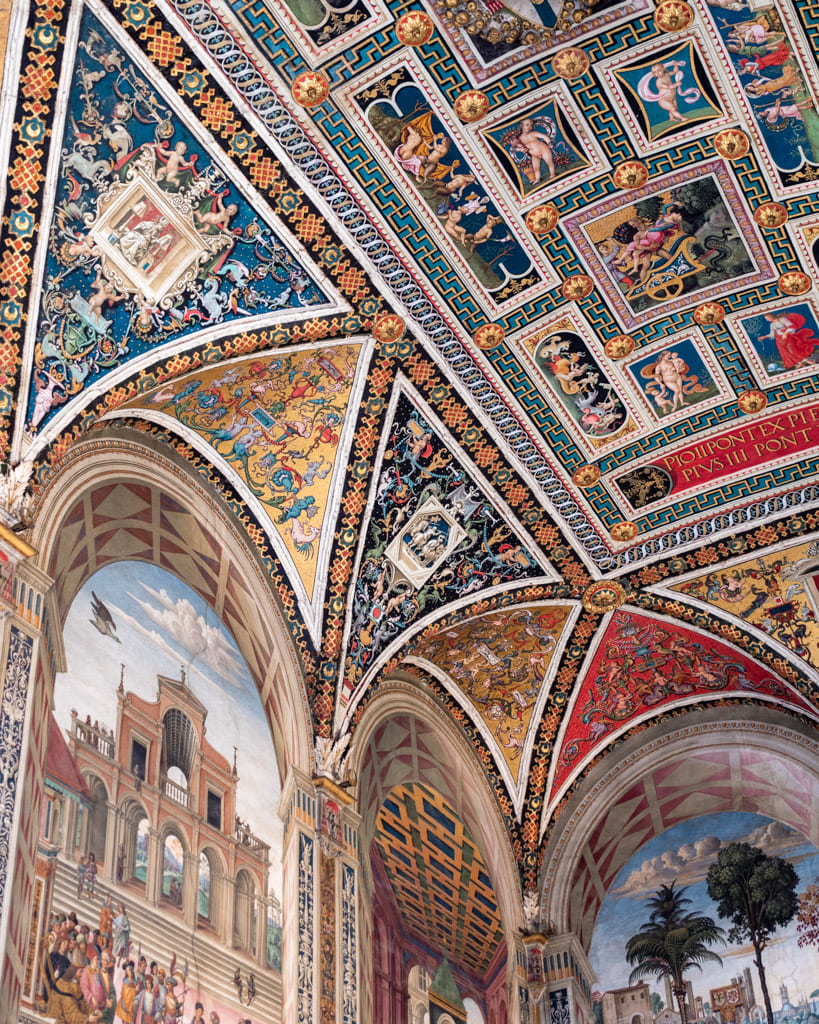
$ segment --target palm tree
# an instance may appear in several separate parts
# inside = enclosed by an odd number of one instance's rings
[[[707,947],[718,941],[725,941],[723,929],[710,917],[688,911],[691,900],[685,897],[686,888],[676,889],[674,881],[670,886],[665,884],[648,900],[649,920],[642,925],[640,931],[628,940],[626,946],[626,959],[633,967],[628,983],[647,977],[670,980],[672,992],[678,1003],[683,1024],[687,1024],[684,975],[692,967],[702,968],[704,962],[722,963],[721,958]]]

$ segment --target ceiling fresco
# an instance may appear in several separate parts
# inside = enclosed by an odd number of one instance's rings
[[[0,461],[31,497],[6,487],[4,522],[25,533],[61,470],[90,453],[142,451],[185,468],[249,540],[289,627],[316,738],[351,736],[392,675],[412,679],[469,737],[505,825],[524,891],[536,888],[544,841],[593,766],[622,739],[702,708],[747,703],[815,723],[819,651],[819,387],[819,107],[819,22],[810,4],[753,0],[543,0],[38,0],[14,7],[2,111],[0,279]],[[272,661],[262,618],[249,596],[217,585],[221,522],[184,526],[192,511],[175,505],[161,523],[169,548],[144,539],[162,498],[130,481],[70,511],[60,548],[60,599],[69,600],[93,569],[121,557],[198,565],[201,596],[220,593],[228,629],[256,635],[248,667],[259,681]],[[382,858],[399,870],[386,835],[419,807],[420,791],[404,790],[381,813]],[[480,975],[487,966],[467,940],[438,936],[454,958]],[[401,906],[407,921],[432,882],[416,876]]]

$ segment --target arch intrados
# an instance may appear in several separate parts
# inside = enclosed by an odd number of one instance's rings
[[[119,809],[125,818],[135,824],[144,819],[148,820],[150,827],[151,823],[151,816],[149,811],[140,799],[131,794],[126,794],[120,803]]]
[[[247,868],[243,867],[237,871],[235,882],[236,880],[237,891],[245,892],[249,895],[256,895],[256,880],[251,872]],[[242,888],[243,882],[248,887]]]
[[[308,773],[312,770],[313,743],[309,708],[298,663],[284,618],[271,591],[269,579],[245,536],[238,530],[216,495],[205,489],[192,474],[143,442],[124,441],[120,435],[110,441],[111,447],[100,451],[98,443],[82,442],[74,446],[64,458],[61,468],[48,480],[38,501],[32,541],[38,552],[37,563],[53,580],[57,618],[62,624],[79,589],[99,568],[119,560],[138,561],[159,566],[186,583],[202,598],[232,635],[253,677],[273,734],[273,745],[282,781],[291,764]],[[210,593],[203,589],[198,579],[188,578],[158,559],[134,556],[106,557],[103,562],[85,565],[86,571],[64,584],[70,566],[58,564],[61,529],[81,501],[90,500],[95,491],[117,484],[144,486],[161,498],[167,497],[192,517],[197,529],[214,539],[229,556],[230,576],[247,593],[247,605],[259,610],[259,618],[270,632],[269,655],[266,663],[267,679],[255,676],[253,652],[246,648],[242,637],[236,636]],[[152,519],[150,524],[140,523],[140,531],[152,530],[154,551],[161,550],[163,534]],[[129,529],[124,515],[122,529]]]
[[[93,789],[100,786],[105,794],[106,800],[110,800],[110,793],[109,788],[104,779],[94,772],[84,768],[81,773],[87,787],[93,798]]]
[[[184,833],[175,822],[167,820],[160,825],[160,842],[163,849],[168,838],[173,837],[179,841],[185,854],[190,853],[190,844]]]
[[[217,847],[210,845],[205,845],[199,849],[200,856],[204,855],[208,861],[211,874],[224,874],[226,870],[226,863],[221,852]]]
[[[697,788],[680,789],[686,800],[675,799],[675,790],[665,791],[663,800],[676,807],[674,821],[645,835],[641,845],[678,823],[715,813],[734,810],[756,813],[790,826],[819,847],[819,744],[806,725],[803,733],[797,720],[782,713],[767,712],[766,718],[733,719],[730,708],[713,710],[709,721],[669,731],[661,725],[625,747],[617,761],[607,760],[605,774],[590,778],[578,793],[564,827],[557,830],[546,847],[539,884],[543,897],[543,918],[560,933],[575,931],[588,947],[594,927],[584,930],[572,911],[572,895],[577,892],[576,880],[586,859],[595,857],[590,844],[594,834],[609,834],[606,828],[610,815],[612,822],[622,799],[645,779],[652,779],[681,760],[702,761],[713,755],[733,759],[732,788],[725,794],[722,805],[715,805],[711,792],[706,810],[696,804]],[[769,758],[769,764],[793,777],[799,772],[802,782],[813,787],[805,795],[805,807],[818,809],[811,816],[810,827],[806,830],[791,801],[780,797],[774,807],[770,801],[762,804],[760,794],[746,792],[734,766],[742,751]],[[639,846],[620,862],[612,862],[609,869],[611,880],[628,860],[640,850]],[[598,894],[594,914],[595,921],[604,897]]]
[[[384,799],[395,786],[419,783],[436,789],[460,818],[483,857],[497,900],[510,963],[514,959],[513,936],[523,927],[522,908],[519,879],[507,832],[492,792],[474,751],[462,732],[431,698],[414,685],[400,680],[389,681],[368,706],[357,726],[350,756],[350,765],[358,781],[359,809],[362,819],[362,860],[367,863],[375,832],[376,817]],[[434,739],[438,750],[446,750],[446,770],[441,770],[435,784],[410,768],[414,760],[406,746],[368,758],[382,725],[402,719],[411,720],[415,725],[413,736],[425,735]],[[364,794],[370,765],[377,766],[381,779],[387,781],[385,789],[373,784],[369,794]]]

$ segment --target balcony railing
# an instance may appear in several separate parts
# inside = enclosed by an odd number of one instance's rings
[[[97,725],[92,725],[88,721],[82,722],[72,711],[71,735],[78,741],[94,748],[103,756],[109,759],[113,759],[115,755],[115,740],[113,734]]]
[[[176,784],[165,776],[162,776],[160,781],[161,787],[161,792],[177,803],[186,808],[190,809],[190,794],[187,790]]]
[[[270,847],[257,836],[252,833],[247,825],[237,820],[234,832],[234,837],[238,845],[265,860],[269,853]]]

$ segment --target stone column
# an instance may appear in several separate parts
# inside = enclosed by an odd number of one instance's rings
[[[266,954],[267,938],[267,922],[268,900],[262,895],[255,898],[256,913],[255,958],[260,967],[264,967],[267,962]]]
[[[220,876],[219,894],[219,923],[217,927],[221,941],[230,949],[233,945],[235,902],[235,880],[229,876]]]
[[[62,824],[60,845],[64,855],[69,858],[73,859],[75,854],[75,845],[77,826],[77,802],[71,798],[64,801],[64,812]]]
[[[284,824],[282,905],[283,951],[282,978],[283,999],[282,1016],[283,1024],[316,1024],[318,1001],[317,954],[318,880],[317,800],[312,780],[292,767],[285,781],[279,809]]]
[[[0,1024],[15,1024],[24,982],[29,935],[29,908],[32,896],[42,797],[46,747],[55,673],[65,668],[61,639],[49,578],[29,562],[36,551],[4,524],[0,513],[0,734],[3,743],[0,752]]]
[[[546,988],[540,1000],[541,1016],[545,1024],[582,1024],[583,1020],[588,1021],[594,1018],[591,1002],[592,979],[596,976],[578,939],[573,933],[557,936],[549,936],[543,952],[543,959]]]
[[[116,882],[116,859],[122,831],[121,824],[122,814],[114,803],[108,802],[107,807],[106,836],[104,855],[103,877],[110,882]]]
[[[182,907],[185,924],[193,930],[196,926],[198,911],[198,856],[194,853],[185,850],[183,854],[182,894]]]
[[[148,860],[146,876],[146,900],[153,905],[157,904],[160,896],[163,873],[163,850],[160,833],[151,827],[149,831],[148,854]]]

